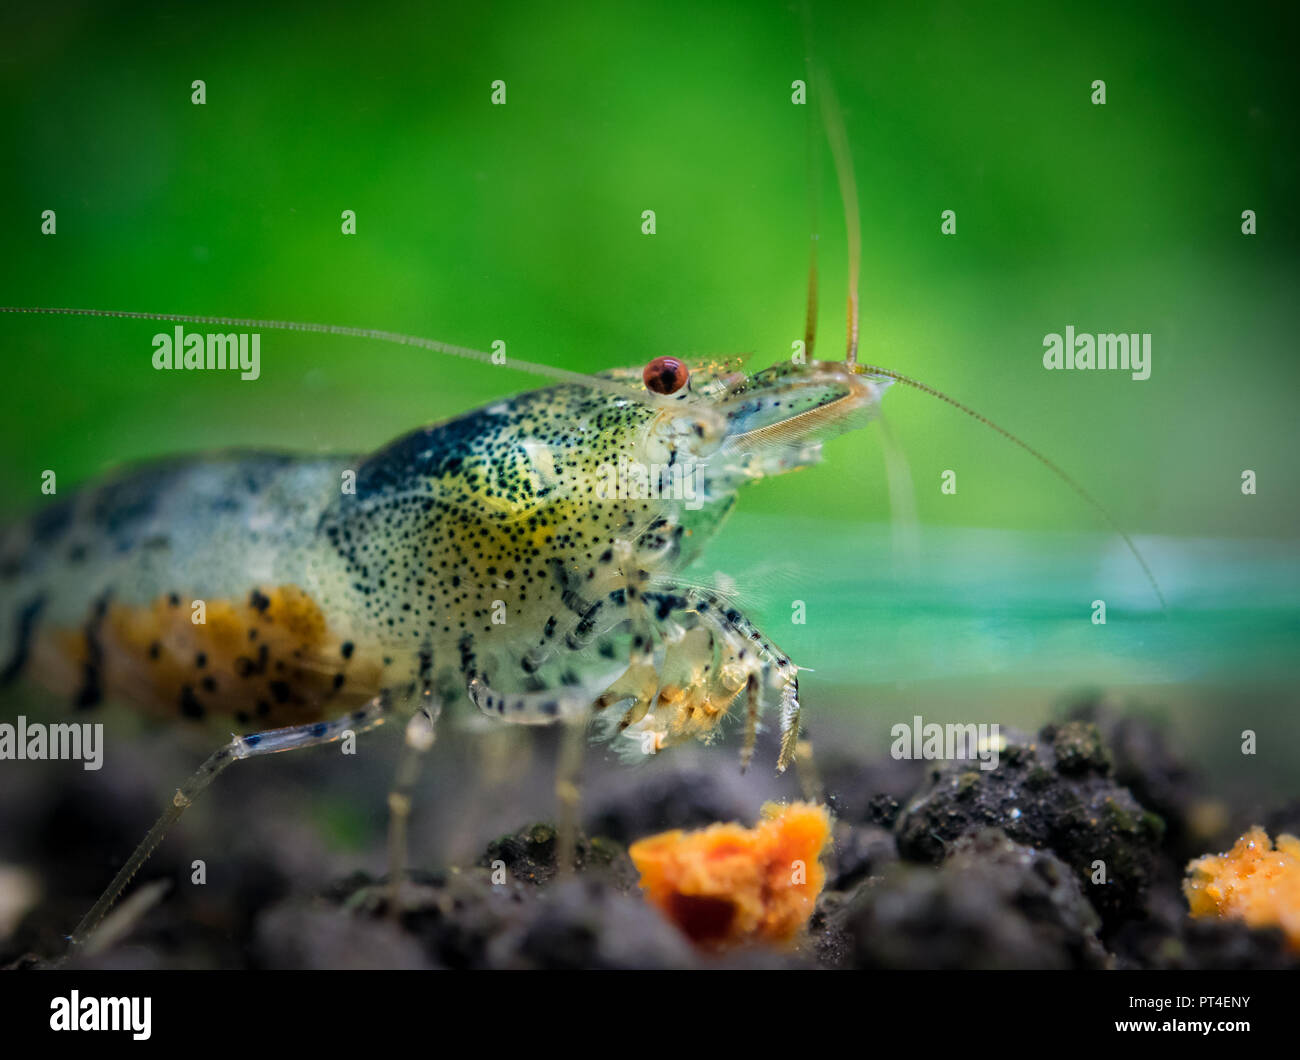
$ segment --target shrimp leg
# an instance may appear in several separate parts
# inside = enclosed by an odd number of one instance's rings
[[[746,695],[746,731],[741,763],[746,764],[752,749],[762,704],[775,698],[780,712],[781,751],[778,769],[783,771],[793,758],[799,732],[798,667],[740,611],[716,594],[692,588],[660,585],[638,593],[638,601],[665,650],[656,672],[657,686],[648,697],[640,673],[645,664],[635,665],[596,702],[598,708],[632,695],[635,704],[617,724],[618,731],[639,741],[646,754],[689,737],[709,737],[743,690]]]
[[[437,721],[441,710],[441,703],[426,692],[425,702],[411,717],[406,726],[403,749],[393,785],[388,796],[389,816],[388,854],[389,858],[389,914],[396,919],[401,913],[401,884],[406,871],[408,849],[408,828],[413,792],[423,759],[435,742]]]
[[[382,724],[387,718],[390,707],[387,697],[381,695],[340,719],[270,730],[241,736],[235,735],[227,745],[213,753],[174,794],[171,804],[136,848],[105,891],[73,931],[69,941],[73,950],[83,947],[116,900],[181,815],[224,769],[236,761],[262,755],[298,749],[337,741],[347,732],[360,733]]]

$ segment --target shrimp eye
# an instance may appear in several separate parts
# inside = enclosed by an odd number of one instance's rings
[[[676,358],[668,356],[660,356],[648,363],[642,373],[646,388],[655,393],[667,395],[677,392],[686,384],[689,378],[689,370],[685,364]]]

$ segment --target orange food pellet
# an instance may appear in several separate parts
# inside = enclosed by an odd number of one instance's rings
[[[1275,847],[1264,830],[1256,825],[1239,839],[1228,854],[1204,856],[1189,863],[1183,886],[1192,917],[1217,916],[1242,920],[1252,927],[1280,927],[1285,935],[1290,949],[1300,953],[1300,839],[1290,835],[1279,835]]]
[[[830,837],[831,819],[824,806],[798,802],[788,805],[765,803],[759,824],[753,830],[736,823],[719,823],[695,832],[673,830],[635,842],[628,852],[640,873],[644,896],[696,944],[711,949],[755,941],[777,944],[792,943],[807,922],[827,877],[819,858]]]

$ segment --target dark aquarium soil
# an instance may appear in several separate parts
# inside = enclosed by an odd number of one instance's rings
[[[907,969],[1200,969],[1300,968],[1278,931],[1189,919],[1179,885],[1189,858],[1225,848],[1252,822],[1280,832],[1300,827],[1300,805],[1230,807],[1212,798],[1213,785],[1178,758],[1161,728],[1084,701],[1034,735],[1006,731],[999,769],[984,771],[974,762],[853,761],[819,749],[820,780],[836,821],[826,884],[803,941],[786,952],[761,947],[702,954],[641,898],[626,844],[649,833],[736,818],[752,825],[763,797],[798,797],[795,780],[774,791],[760,764],[743,778],[728,754],[685,751],[659,769],[608,768],[588,782],[576,872],[557,874],[555,827],[519,811],[519,805],[551,807],[542,768],[530,794],[512,779],[494,814],[485,811],[483,767],[452,751],[425,795],[460,791],[412,842],[414,865],[423,866],[421,839],[471,849],[445,869],[414,868],[395,909],[382,875],[346,870],[348,860],[301,826],[321,800],[306,777],[223,777],[224,797],[188,830],[169,838],[139,879],[172,879],[172,891],[143,912],[106,952],[70,959],[69,966],[121,968],[498,968],[502,969],[772,967]],[[8,806],[0,823],[22,831],[47,892],[13,926],[0,957],[10,967],[38,967],[62,953],[62,937],[157,810],[154,772],[142,750],[138,780],[106,791],[34,783],[20,812]],[[188,887],[197,846],[214,851],[219,888]],[[360,828],[383,833],[382,807],[369,806]],[[485,831],[513,814],[517,827]],[[376,802],[372,784],[356,802]]]

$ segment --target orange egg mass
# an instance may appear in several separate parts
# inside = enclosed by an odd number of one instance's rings
[[[758,826],[750,829],[736,823],[718,823],[698,831],[673,830],[635,842],[628,852],[640,873],[644,896],[700,947],[714,949],[750,942],[787,945],[796,939],[809,918],[827,877],[819,859],[831,835],[831,820],[825,806],[798,802],[787,805],[765,803]]]
[[[1275,847],[1264,830],[1256,825],[1241,837],[1227,854],[1204,856],[1189,863],[1183,886],[1192,917],[1217,916],[1242,920],[1252,927],[1280,927],[1284,933],[1290,949],[1300,953],[1300,839],[1290,835],[1279,835]]]

